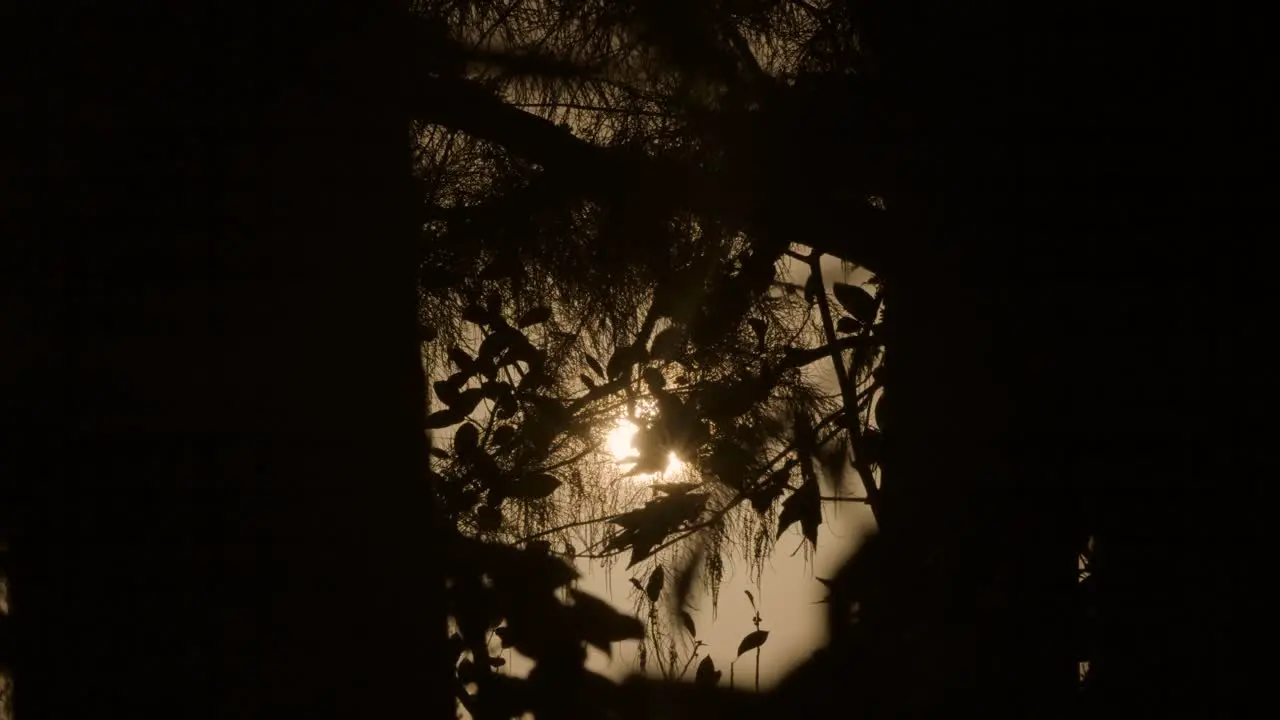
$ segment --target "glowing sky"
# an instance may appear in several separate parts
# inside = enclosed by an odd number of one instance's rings
[[[744,563],[728,552],[717,612],[713,615],[711,599],[702,588],[695,589],[690,610],[703,642],[715,663],[723,673],[721,683],[729,684],[729,665],[743,636],[754,629],[751,621],[754,611],[743,590],[751,591],[762,618],[761,628],[771,633],[762,649],[760,675],[762,690],[773,685],[826,643],[825,606],[819,603],[827,591],[814,577],[831,577],[851,553],[859,537],[871,523],[870,511],[862,504],[824,502],[816,552],[806,553],[798,526],[780,537],[757,585]],[[622,562],[607,570],[597,561],[579,559],[576,565],[583,577],[578,588],[606,599],[623,612],[635,612],[630,577],[643,577],[640,566],[629,571]],[[617,645],[612,657],[592,648],[588,668],[619,680],[638,671],[636,641]],[[622,418],[607,435],[606,448],[616,461],[636,454],[632,441],[638,427]],[[865,274],[847,274],[838,259],[824,257],[823,274],[828,290],[834,281],[858,283],[866,279]],[[747,654],[736,668],[735,684],[743,689],[753,685],[754,654]],[[809,269],[798,261],[787,259],[789,280],[803,285]],[[834,373],[827,362],[814,365],[818,380],[835,390]],[[527,672],[527,662],[511,656],[505,671],[517,674]],[[674,455],[663,476],[679,471],[682,465]],[[634,482],[652,482],[657,476],[631,476]],[[824,485],[822,494],[834,494],[835,489]],[[650,674],[657,674],[654,662],[649,663]],[[619,462],[620,471],[625,472],[629,465]],[[685,679],[692,680],[692,669]]]
[[[606,444],[609,453],[617,460],[624,471],[631,465],[624,460],[637,454],[637,450],[632,444],[639,427],[628,420],[621,418],[607,435]],[[674,453],[670,453],[667,466],[662,474],[676,473],[683,469],[684,463]],[[636,475],[635,478],[642,481],[652,479],[655,475]]]

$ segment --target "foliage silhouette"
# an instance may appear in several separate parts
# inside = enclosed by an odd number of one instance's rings
[[[886,470],[900,479],[896,489],[863,482],[894,560],[877,564],[883,587],[858,603],[881,667],[842,658],[879,679],[882,707],[940,707],[947,688],[972,684],[974,696],[998,697],[1001,684],[1016,676],[1069,704],[1060,632],[1031,606],[1059,608],[1074,591],[1046,568],[1077,550],[1081,519],[1033,493],[1037,462],[1063,473],[1062,457],[1036,443],[1028,452],[1013,437],[1040,422],[1068,433],[1089,423],[1045,410],[1070,370],[1040,347],[1054,347],[1032,311],[1063,307],[1052,295],[1073,296],[1068,282],[1043,270],[1037,259],[1010,259],[1003,251],[1011,231],[979,207],[1017,213],[1016,194],[993,190],[1023,167],[985,144],[981,123],[1025,122],[1005,90],[986,106],[968,88],[1000,78],[934,71],[940,47],[993,64],[998,53],[950,28],[967,28],[994,49],[1013,41],[991,35],[981,11],[899,9],[859,3],[733,3],[697,9],[611,3],[519,3],[520,15],[423,3],[424,11],[469,60],[439,71],[432,91],[452,101],[424,116],[419,153],[429,240],[423,310],[445,338],[461,336],[447,317],[491,292],[494,279],[517,312],[533,301],[550,307],[565,344],[547,348],[548,387],[576,414],[611,396],[639,428],[635,473],[661,469],[669,450],[697,460],[702,482],[682,495],[658,489],[646,504],[589,510],[614,530],[586,538],[581,555],[630,552],[632,564],[651,561],[686,537],[711,545],[707,581],[714,589],[724,527],[762,513],[752,531],[795,525],[812,541],[820,519],[819,476],[840,477],[849,463],[864,482]],[[914,596],[963,597],[976,627],[1000,637],[977,674],[946,673],[926,647],[968,647],[949,610]],[[874,292],[839,284],[827,299],[819,269],[824,252],[875,271]],[[839,400],[807,395],[789,372],[831,360],[841,389]],[[542,508],[521,513],[514,539],[586,521]],[[795,253],[816,270],[798,287],[774,274],[777,262]],[[581,456],[591,429],[578,425],[583,437],[571,447],[535,442],[552,464]],[[934,690],[893,697],[889,678],[918,670]],[[1052,207],[1069,216],[1076,195],[1061,189],[1046,193]],[[1016,611],[1002,616],[987,608],[993,596],[1019,597]],[[1043,267],[1069,265],[1071,252],[1044,251]],[[1043,648],[1026,649],[1028,633],[1007,629],[1026,626],[1044,634]],[[1080,307],[1067,313],[1085,328],[1097,315]],[[984,573],[968,579],[970,556],[985,557]],[[981,280],[961,280],[963,267],[981,268]],[[467,277],[471,267],[491,268],[478,281]],[[1055,156],[1062,166],[1085,167],[1079,159]],[[1112,283],[1107,291],[1130,298],[1134,292]],[[811,306],[821,321],[803,332]],[[1093,252],[1103,267],[1117,259]],[[751,455],[765,444],[777,455]]]
[[[758,213],[789,198],[744,188],[734,200],[722,190],[766,179],[757,142],[801,90],[793,83],[815,48],[805,46],[822,25],[780,2],[749,16],[699,15],[695,34],[667,13],[530,2],[523,17],[451,15],[445,4],[421,3],[418,10],[428,25],[476,60],[437,75],[471,102],[467,118],[434,116],[423,129],[418,155],[428,218],[423,271],[423,320],[439,337],[423,347],[429,374],[452,363],[458,371],[433,382],[434,400],[447,405],[427,423],[438,430],[462,408],[473,411],[486,439],[474,457],[449,459],[435,473],[458,527],[507,542],[550,532],[575,548],[575,558],[630,553],[629,564],[679,561],[682,543],[740,533],[757,567],[778,535],[797,520],[812,545],[821,519],[818,469],[842,485],[849,430],[865,426],[843,418],[869,414],[876,392],[868,375],[880,352],[873,318],[844,333],[867,347],[849,386],[866,394],[850,405],[827,397],[814,385],[809,365],[833,359],[843,372],[853,345],[816,324],[809,309],[822,285],[802,298],[789,293],[778,269],[794,240],[815,244],[818,237],[787,232]],[[673,455],[684,462],[695,483],[654,485],[655,496],[639,506],[625,499],[596,451],[621,408],[637,429],[628,476],[662,472]],[[534,504],[503,505],[519,499],[508,476],[543,474],[558,468],[568,472],[567,484]],[[736,58],[708,74],[707,57]],[[706,564],[714,597],[719,557]],[[685,45],[692,36],[704,45],[693,59]],[[614,529],[603,531],[587,521],[594,514]],[[874,478],[874,464],[863,463],[864,478]],[[803,483],[790,479],[798,464]]]
[[[410,24],[389,4],[282,4],[268,12],[136,9],[127,43],[92,10],[50,4],[14,38],[40,89],[22,98],[15,157],[33,181],[14,183],[12,279],[6,282],[5,421],[0,530],[13,544],[15,695],[19,716],[261,717],[299,709],[311,718],[446,712],[437,685],[485,716],[816,716],[837,686],[868,716],[1132,714],[1242,714],[1260,673],[1222,638],[1253,637],[1259,567],[1245,551],[1263,535],[1252,455],[1266,438],[1201,382],[1214,376],[1220,394],[1260,406],[1245,344],[1266,284],[1248,248],[1262,167],[1251,126],[1231,116],[1253,100],[1245,33],[1219,33],[1213,19],[1165,8],[1160,23],[1115,7],[1101,23],[1087,6],[1058,7],[1047,23],[994,4],[830,2],[617,3],[588,0],[418,2]],[[840,475],[849,454],[882,530],[832,582],[832,645],[767,697],[636,680],[620,688],[581,671],[582,648],[636,635],[637,623],[572,590],[564,560],[610,553],[676,568],[678,552],[703,553],[712,590],[733,542],[772,541],[784,503],[804,533],[812,526],[810,478]],[[603,423],[620,415],[643,429],[637,461],[656,468],[665,449],[693,464],[690,483],[616,505],[591,473]],[[829,255],[876,271],[873,298],[775,276],[778,260]],[[489,634],[541,658],[527,681],[510,678],[488,648]],[[433,552],[445,548],[456,633],[446,635]],[[803,371],[830,360],[841,397],[815,395]],[[414,186],[402,177],[405,113],[413,112]],[[432,385],[422,389],[412,355],[419,339]],[[1075,562],[1092,537],[1087,583],[1077,582]],[[658,600],[687,597],[682,571]],[[1168,237],[1213,237],[1175,253]],[[541,632],[542,617],[563,620],[563,634]],[[412,317],[414,259],[421,307]]]

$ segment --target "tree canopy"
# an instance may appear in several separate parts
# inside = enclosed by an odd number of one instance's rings
[[[700,559],[714,595],[731,545],[760,565],[781,533],[794,525],[815,544],[824,488],[849,488],[847,469],[855,467],[862,492],[828,500],[874,500],[879,435],[873,409],[880,388],[875,371],[882,353],[880,280],[863,270],[864,284],[823,283],[822,256],[831,250],[852,267],[844,236],[879,231],[886,208],[871,186],[874,173],[846,139],[848,117],[834,123],[829,116],[856,106],[858,49],[839,10],[791,2],[726,4],[722,7],[657,3],[516,2],[506,6],[422,3],[418,7],[432,99],[415,131],[416,168],[423,193],[422,316],[425,366],[432,381],[428,430],[452,429],[452,439],[433,448],[433,477],[445,500],[446,513],[462,534],[563,558],[624,556],[648,577]],[[637,427],[629,470],[600,450],[620,418]],[[478,657],[481,641],[506,616],[499,612],[460,635]],[[680,476],[637,486],[627,476],[660,474],[674,456],[685,469]],[[834,390],[819,383],[819,367],[835,374]],[[679,627],[679,601],[666,624]]]
[[[126,42],[115,11],[40,3],[36,21],[10,23],[30,83],[12,137],[23,178],[3,219],[16,242],[5,297],[4,471],[0,473],[0,569],[14,602],[0,620],[1,695],[23,716],[189,717],[445,715],[460,701],[477,717],[804,717],[829,713],[832,698],[873,717],[1246,714],[1263,665],[1229,640],[1257,642],[1260,512],[1261,353],[1240,352],[1261,326],[1261,186],[1257,116],[1247,34],[1198,7],[1193,15],[1058,4],[1043,18],[1006,2],[438,0],[403,3],[285,2],[132,8]],[[828,583],[831,643],[770,693],[749,697],[720,688],[730,657],[706,657],[680,600],[732,552],[759,558],[786,528],[809,544],[829,493],[868,504],[880,529]],[[584,652],[642,636],[649,663],[694,683],[608,682],[583,670]],[[630,562],[637,618],[577,588],[569,556]],[[634,485],[600,447],[620,419],[637,428]],[[536,661],[527,679],[496,671],[504,645]],[[757,615],[737,654],[768,651],[772,631]],[[823,259],[857,266],[847,285],[821,283]]]

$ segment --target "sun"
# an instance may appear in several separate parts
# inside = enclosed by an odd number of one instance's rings
[[[639,428],[635,424],[624,418],[619,420],[613,429],[607,435],[606,444],[608,450],[618,464],[631,465],[623,460],[636,455],[637,450],[633,445],[634,438]],[[684,463],[672,452],[669,456],[668,463],[662,474],[677,472],[683,469]],[[635,476],[637,477],[653,477],[649,476]]]
[[[607,437],[607,446],[610,453],[615,459],[621,459],[634,454],[633,439],[639,427],[627,420],[622,419],[617,424],[609,433]]]

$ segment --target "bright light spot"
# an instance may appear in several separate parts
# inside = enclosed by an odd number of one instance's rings
[[[621,420],[614,429],[609,432],[607,439],[607,444],[609,451],[617,460],[631,455],[635,452],[632,446],[633,439],[638,429],[634,424],[626,420]]]
[[[627,458],[636,456],[638,451],[633,444],[635,436],[639,428],[629,420],[623,419],[608,434],[606,441],[607,448],[616,461],[620,462]],[[684,463],[672,452],[669,457],[664,473],[678,472],[683,469]]]
[[[683,461],[680,460],[674,452],[669,454],[668,464],[665,471],[669,473],[677,472],[683,469],[684,465]]]

